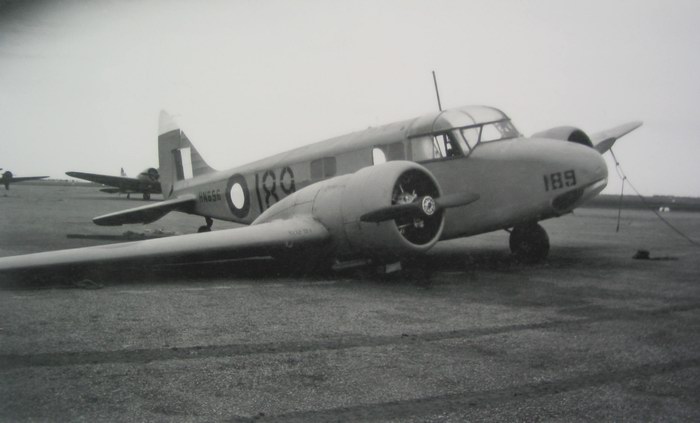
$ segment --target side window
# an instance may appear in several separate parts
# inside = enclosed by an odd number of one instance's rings
[[[388,145],[387,154],[387,158],[389,161],[398,160],[405,160],[406,156],[403,142],[399,142]]]
[[[335,176],[337,170],[336,157],[325,157],[319,159],[313,160],[310,165],[310,174],[312,180],[316,180],[323,179]]]
[[[373,165],[376,165],[384,163],[387,161],[384,151],[380,148],[377,147],[373,148],[372,153]]]
[[[392,144],[386,145],[382,147],[374,147],[372,151],[372,156],[374,166],[375,165],[383,163],[387,161],[404,160],[406,159],[406,154],[403,142],[397,142]]]
[[[430,160],[434,159],[434,151],[433,136],[424,136],[420,137],[411,139],[412,160],[419,162],[421,161]]]
[[[432,136],[425,136],[412,139],[411,142],[412,160],[416,161],[421,161],[438,159],[458,156],[462,156],[462,148],[454,134],[450,133],[439,134]]]
[[[327,178],[332,177],[336,175],[337,169],[336,158],[334,157],[325,157],[327,158],[323,158],[324,168],[324,176]]]
[[[316,159],[318,160],[314,160],[311,162],[310,171],[311,179],[316,180],[323,179],[323,159]]]

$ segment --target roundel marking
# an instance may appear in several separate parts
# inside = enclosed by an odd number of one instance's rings
[[[436,205],[435,201],[432,197],[428,196],[426,196],[422,199],[422,203],[421,203],[423,211],[427,216],[430,216],[434,214],[436,210]]]
[[[243,175],[239,174],[235,174],[229,178],[227,186],[226,197],[229,208],[236,217],[240,218],[244,218],[248,215],[250,208],[250,195],[246,181]]]
[[[296,191],[295,184],[294,173],[290,167],[285,167],[280,174],[280,186],[283,192],[288,195]]]
[[[243,208],[245,204],[245,194],[242,187],[240,183],[235,182],[231,188],[230,191],[231,200],[234,208],[239,210]]]

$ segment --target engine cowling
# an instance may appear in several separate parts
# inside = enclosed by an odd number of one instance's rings
[[[540,138],[553,139],[577,143],[593,148],[593,144],[588,135],[582,130],[578,128],[570,126],[562,126],[553,128],[533,134],[531,138]]]
[[[139,174],[140,178],[146,180],[150,182],[157,182],[159,179],[159,175],[160,177],[158,170],[154,168],[148,168]]]
[[[254,224],[272,220],[310,214],[328,229],[334,241],[333,254],[341,258],[369,256],[388,259],[427,251],[439,240],[444,224],[444,214],[441,209],[433,214],[416,217],[402,217],[380,222],[364,222],[360,218],[368,213],[393,205],[410,203],[426,197],[437,198],[441,195],[440,187],[430,172],[421,165],[406,161],[393,161],[361,169],[354,173],[337,177],[311,185],[287,197],[270,208],[257,219]]]
[[[391,256],[425,252],[436,243],[442,232],[444,221],[443,212],[438,212],[429,216],[424,215],[418,218],[404,217],[382,222],[362,222],[360,218],[367,213],[392,205],[412,203],[427,195],[437,199],[441,194],[439,185],[430,172],[422,166],[412,162],[389,162],[359,170],[348,179],[343,195],[341,209],[345,234],[351,251],[372,251],[380,255]]]

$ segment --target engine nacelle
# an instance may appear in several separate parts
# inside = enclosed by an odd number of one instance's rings
[[[587,134],[579,128],[568,126],[562,126],[553,128],[533,134],[530,138],[538,138],[553,139],[577,143],[590,147],[594,146]]]
[[[138,178],[145,181],[150,182],[157,182],[159,179],[159,175],[160,177],[158,170],[154,168],[148,168],[146,169],[140,173]]]
[[[360,216],[396,204],[410,203],[424,196],[440,197],[441,193],[438,183],[428,170],[417,163],[405,161],[392,161],[364,168],[354,173],[337,177],[311,185],[287,197],[263,213],[253,224],[305,215],[310,215],[323,224],[330,232],[334,241],[333,254],[338,258],[367,257],[366,252],[371,251],[373,257],[391,259],[401,256],[423,253],[429,249],[439,240],[444,224],[444,213],[440,211],[432,215],[418,218],[404,217],[377,223],[360,221]]]

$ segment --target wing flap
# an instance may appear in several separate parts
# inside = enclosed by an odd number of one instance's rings
[[[321,223],[309,217],[303,217],[284,220],[278,220],[266,223],[238,228],[155,239],[47,252],[0,258],[0,272],[32,270],[66,266],[82,266],[123,262],[146,262],[158,264],[181,263],[266,256],[281,250],[321,244],[330,238],[328,231]]]
[[[616,140],[643,125],[641,121],[636,121],[618,126],[614,128],[593,134],[590,138],[596,150],[601,154],[605,153],[612,147]]]
[[[195,203],[196,199],[194,195],[188,194],[172,199],[112,213],[96,217],[92,220],[95,224],[103,226],[116,226],[124,224],[141,223],[149,223],[154,222],[173,210],[181,210],[185,211]]]

